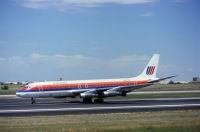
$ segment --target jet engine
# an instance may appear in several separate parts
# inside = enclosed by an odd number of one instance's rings
[[[91,98],[98,97],[98,94],[87,92],[83,92],[85,93],[81,93],[80,96],[82,98]]]
[[[108,97],[119,96],[123,94],[121,92],[113,91],[106,91],[104,92],[103,93],[104,97]]]

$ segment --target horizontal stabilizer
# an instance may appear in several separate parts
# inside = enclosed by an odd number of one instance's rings
[[[170,76],[163,78],[161,78],[157,80],[150,81],[149,83],[155,83],[168,79],[178,76],[176,75],[172,76]]]

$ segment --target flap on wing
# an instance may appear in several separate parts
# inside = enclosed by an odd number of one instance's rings
[[[134,87],[134,85],[130,85],[128,86],[123,86],[115,87],[106,91],[109,91],[107,92],[112,91],[121,91],[123,89]]]
[[[95,89],[91,89],[93,90],[89,90],[83,93],[97,93],[97,90]]]
[[[114,91],[119,92],[127,91],[127,92],[131,91],[132,88],[135,88],[144,87],[144,85],[131,85],[127,86],[122,86],[114,87],[110,89],[111,88],[99,89],[93,89],[86,91],[81,91],[80,93],[90,94],[90,93],[94,94],[98,94],[104,92],[105,91],[110,92]]]

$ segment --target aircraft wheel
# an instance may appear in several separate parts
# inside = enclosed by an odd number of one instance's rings
[[[92,98],[83,98],[83,103],[92,103]]]
[[[128,94],[126,92],[122,92],[122,96],[124,97]]]
[[[96,98],[98,99],[94,99],[94,103],[103,103],[104,102],[103,98]]]
[[[34,98],[31,98],[31,104],[35,104],[35,102],[36,102]]]

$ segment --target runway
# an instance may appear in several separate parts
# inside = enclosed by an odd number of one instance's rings
[[[19,116],[24,115],[22,116],[39,115],[46,115],[69,114],[75,114],[104,113],[127,112],[150,111],[168,110],[185,109],[200,109],[200,97],[188,98],[172,98],[150,99],[129,99],[125,98],[123,99],[111,98],[105,99],[105,103],[101,104],[83,104],[79,98],[73,99],[55,99],[51,98],[39,99],[36,100],[36,104],[32,104],[30,103],[30,99],[26,99],[20,98],[13,96],[6,96],[4,97],[0,97],[0,116]]]

